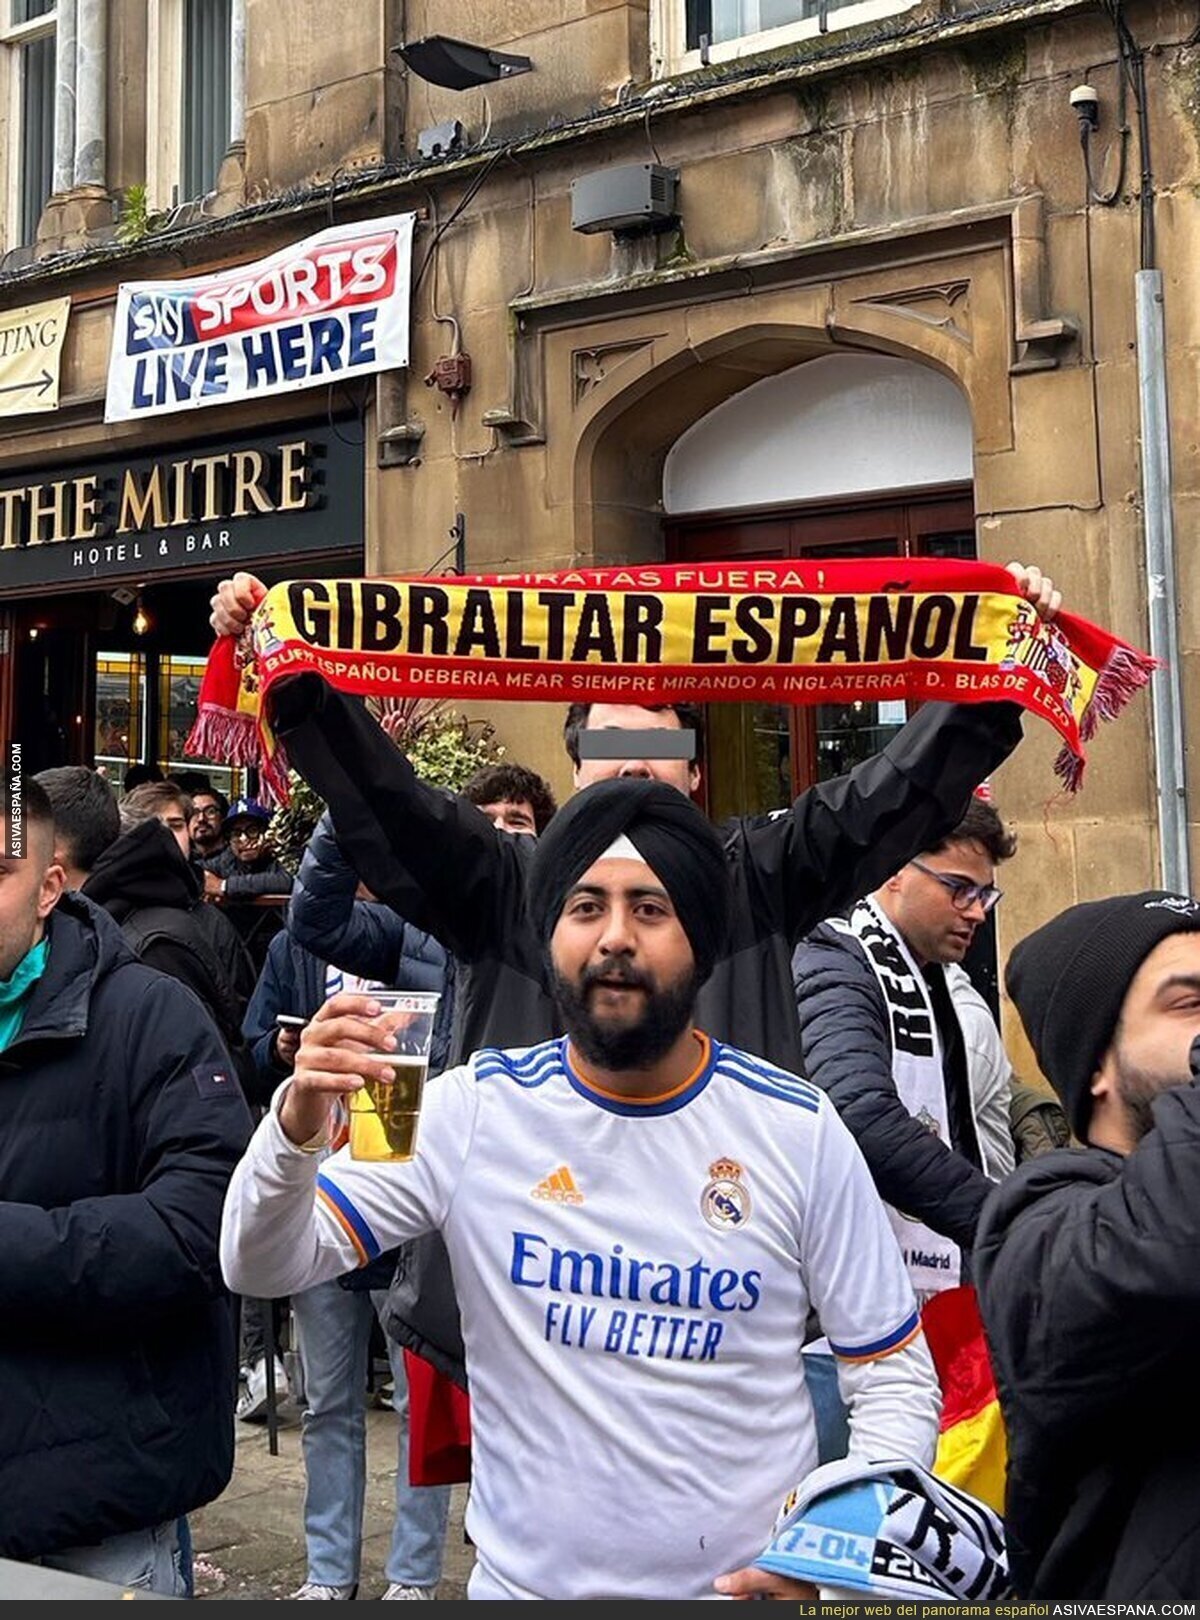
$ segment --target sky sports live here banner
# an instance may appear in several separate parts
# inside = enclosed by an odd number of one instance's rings
[[[122,284],[118,289],[104,420],[115,422],[294,391],[406,366],[409,358],[409,317],[412,239],[415,214],[409,213],[325,229],[257,262],[193,279]]]

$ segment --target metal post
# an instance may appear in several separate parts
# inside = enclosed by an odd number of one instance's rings
[[[1190,893],[1187,793],[1182,708],[1182,672],[1179,649],[1169,425],[1165,368],[1165,336],[1162,273],[1156,269],[1135,272],[1138,378],[1140,403],[1144,537],[1148,597],[1149,651],[1166,665],[1153,676],[1151,689],[1162,886],[1183,894]]]
[[[277,1341],[275,1329],[275,1308],[273,1300],[264,1300],[265,1307],[263,1321],[263,1341],[266,1401],[266,1411],[269,1453],[273,1456],[278,1455],[278,1405],[275,1378],[275,1365],[277,1353]]]

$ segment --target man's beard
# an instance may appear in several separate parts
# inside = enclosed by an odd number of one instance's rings
[[[598,1068],[612,1072],[647,1069],[666,1055],[692,1020],[698,987],[694,965],[673,985],[660,990],[650,976],[618,959],[607,964],[586,968],[577,984],[553,970],[553,993],[569,1037],[585,1059]],[[589,993],[599,980],[618,982],[644,991],[645,1004],[641,1017],[631,1023],[611,1024],[597,1019],[591,1010]]]
[[[1117,1051],[1116,1082],[1117,1095],[1128,1111],[1132,1131],[1136,1140],[1140,1141],[1154,1126],[1152,1107],[1155,1100],[1166,1091],[1188,1083],[1190,1076],[1184,1075],[1164,1077],[1126,1062]]]

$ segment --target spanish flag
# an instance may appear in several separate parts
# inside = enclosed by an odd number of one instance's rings
[[[470,1481],[470,1402],[466,1392],[436,1370],[430,1362],[406,1348],[404,1354],[409,1396],[409,1483],[423,1486]]]
[[[1006,1437],[987,1345],[974,1287],[964,1286],[938,1293],[922,1308],[922,1323],[942,1388],[943,1407],[934,1474],[976,1497],[1003,1515],[1007,1456]]]

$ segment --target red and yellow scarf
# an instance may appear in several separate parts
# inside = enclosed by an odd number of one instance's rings
[[[966,701],[1011,700],[1046,718],[1064,739],[1056,770],[1071,791],[1081,782],[1085,744],[1100,720],[1113,718],[1149,679],[1155,660],[1076,615],[1062,613],[1048,625],[1020,595],[1008,570],[980,562],[934,559],[863,560],[683,564],[489,576],[399,577],[287,581],[270,589],[242,640],[219,639],[209,659],[187,753],[260,768],[267,794],[286,799],[286,765],[265,718],[264,700],[275,680],[309,670],[350,693],[491,701],[596,701],[646,705],[724,701],[809,704],[898,699]]]

